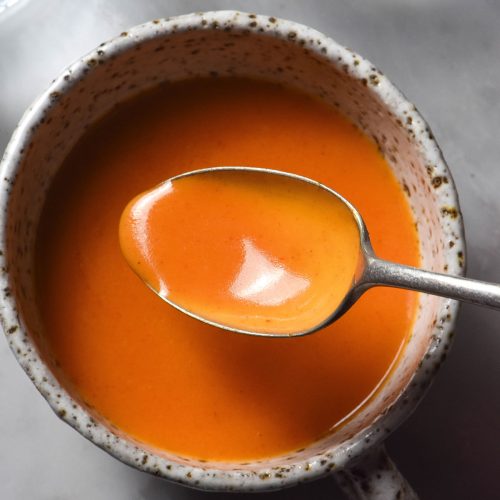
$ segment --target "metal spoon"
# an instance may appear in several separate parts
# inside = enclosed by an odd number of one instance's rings
[[[500,310],[500,285],[448,275],[431,272],[383,260],[375,256],[370,240],[368,231],[360,214],[353,205],[340,195],[328,187],[311,179],[294,174],[267,169],[244,167],[216,167],[184,173],[166,181],[173,183],[190,176],[201,175],[208,176],[212,173],[229,172],[252,172],[264,175],[282,176],[300,183],[309,183],[324,190],[341,202],[349,209],[358,228],[361,257],[357,268],[353,275],[352,285],[341,302],[332,305],[332,310],[326,317],[320,318],[315,326],[309,329],[283,333],[252,331],[245,328],[245,319],[241,317],[241,323],[235,322],[227,324],[206,318],[197,311],[187,309],[153,287],[150,283],[146,283],[154,292],[171,305],[186,314],[210,325],[234,332],[259,336],[282,337],[292,337],[308,335],[330,324],[346,313],[365,291],[374,286],[384,286],[408,289],[454,299]]]

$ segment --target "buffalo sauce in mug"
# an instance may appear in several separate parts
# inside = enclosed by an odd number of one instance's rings
[[[185,456],[208,460],[241,461],[271,457],[303,448],[338,428],[369,399],[386,379],[411,331],[417,307],[417,294],[403,290],[384,288],[371,289],[340,320],[311,336],[290,339],[247,337],[208,326],[172,308],[144,285],[122,256],[118,234],[119,219],[128,203],[136,196],[183,172],[219,165],[252,166],[286,171],[309,177],[335,189],[359,209],[369,229],[375,252],[382,258],[415,266],[419,265],[418,240],[409,205],[403,191],[374,143],[337,111],[320,100],[276,84],[252,80],[216,78],[185,81],[160,87],[123,103],[88,130],[70,152],[48,192],[37,238],[36,260],[38,301],[43,326],[40,343],[57,377],[74,397],[88,404],[97,415],[147,446]],[[254,307],[257,301],[279,309],[279,278],[273,293],[260,295],[257,285],[250,287],[244,271],[245,256],[259,260],[265,269],[280,261],[295,298],[307,293],[306,281],[313,271],[302,255],[294,262],[292,248],[280,248],[269,227],[261,239],[255,235],[246,244],[242,234],[237,234],[232,272],[227,275],[228,289],[245,298],[244,307]],[[213,267],[222,270],[216,246],[220,239],[213,238],[197,286],[209,281]],[[211,188],[190,209],[199,224],[208,214],[215,193]],[[253,205],[247,212],[249,225],[255,222],[259,208]],[[309,237],[307,229],[300,224],[293,238]],[[180,235],[191,230],[179,224]],[[294,300],[291,296],[281,303],[291,305]]]

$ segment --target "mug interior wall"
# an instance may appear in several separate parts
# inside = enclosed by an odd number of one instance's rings
[[[368,78],[359,79],[351,73],[352,64],[358,57],[348,52],[349,66],[343,59],[346,54],[336,56],[324,40],[303,40],[295,33],[282,38],[264,33],[231,30],[225,31],[211,27],[202,30],[182,31],[136,43],[132,34],[126,34],[120,50],[105,45],[85,59],[85,67],[75,66],[57,81],[58,90],[51,93],[51,105],[45,108],[29,140],[23,146],[18,175],[12,182],[12,200],[10,204],[7,251],[13,280],[17,285],[12,292],[17,298],[22,319],[43,352],[43,329],[37,309],[33,278],[35,274],[33,252],[39,215],[52,178],[75,143],[90,125],[120,102],[154,85],[187,78],[237,76],[269,79],[297,87],[324,100],[349,117],[378,144],[408,196],[415,218],[420,239],[423,267],[443,272],[445,242],[440,223],[440,209],[437,205],[433,182],[433,168],[423,155],[410,123],[404,123],[400,116],[388,111],[376,90],[383,82],[383,76],[364,61],[358,61],[359,68],[369,72]],[[382,391],[354,418],[336,433],[287,458],[290,463],[334,447],[371,424],[388,402],[393,401],[408,383],[415,368],[430,344],[431,325],[442,305],[441,299],[422,296],[414,331],[400,362]],[[265,462],[270,465],[284,462],[282,457]],[[252,468],[252,463],[240,466]]]

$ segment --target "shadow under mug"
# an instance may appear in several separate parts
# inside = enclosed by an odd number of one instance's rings
[[[161,83],[189,78],[234,76],[258,78],[283,83],[319,97],[345,115],[377,143],[409,199],[419,236],[422,267],[434,271],[464,274],[464,236],[456,192],[449,172],[427,124],[414,107],[370,62],[315,30],[296,23],[271,17],[231,11],[216,11],[156,20],[137,27],[102,45],[67,68],[25,113],[7,148],[1,166],[0,214],[1,322],[10,346],[19,362],[58,416],[107,452],[133,467],[194,488],[222,491],[260,491],[282,488],[334,472],[345,492],[353,498],[413,498],[414,494],[383,450],[383,440],[415,408],[449,349],[458,303],[443,298],[421,295],[413,329],[398,363],[381,388],[348,423],[327,437],[289,455],[246,463],[200,462],[152,449],[109,426],[82,403],[67,393],[49,368],[38,348],[42,327],[35,301],[33,255],[38,218],[49,186],[67,154],[90,125],[123,100]]]

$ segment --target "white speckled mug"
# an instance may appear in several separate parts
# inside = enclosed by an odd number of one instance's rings
[[[288,21],[232,11],[197,13],[141,25],[104,44],[69,67],[25,113],[7,148],[1,167],[0,216],[1,322],[8,341],[20,364],[57,414],[87,438],[122,461],[137,468],[185,485],[208,490],[256,491],[280,488],[335,472],[344,490],[354,498],[414,498],[414,494],[383,451],[383,440],[414,409],[449,350],[458,304],[446,299],[422,295],[412,333],[399,362],[380,391],[342,429],[290,455],[249,463],[211,463],[192,460],[148,448],[96,418],[87,407],[65,391],[42,358],[33,340],[41,336],[42,327],[36,305],[33,281],[33,251],[39,215],[48,187],[66,155],[88,126],[119,102],[161,82],[203,76],[248,76],[283,82],[316,95],[344,113],[378,144],[408,196],[419,231],[423,268],[462,275],[464,262],[463,230],[454,184],[430,131],[414,106],[369,62],[313,29]]]

